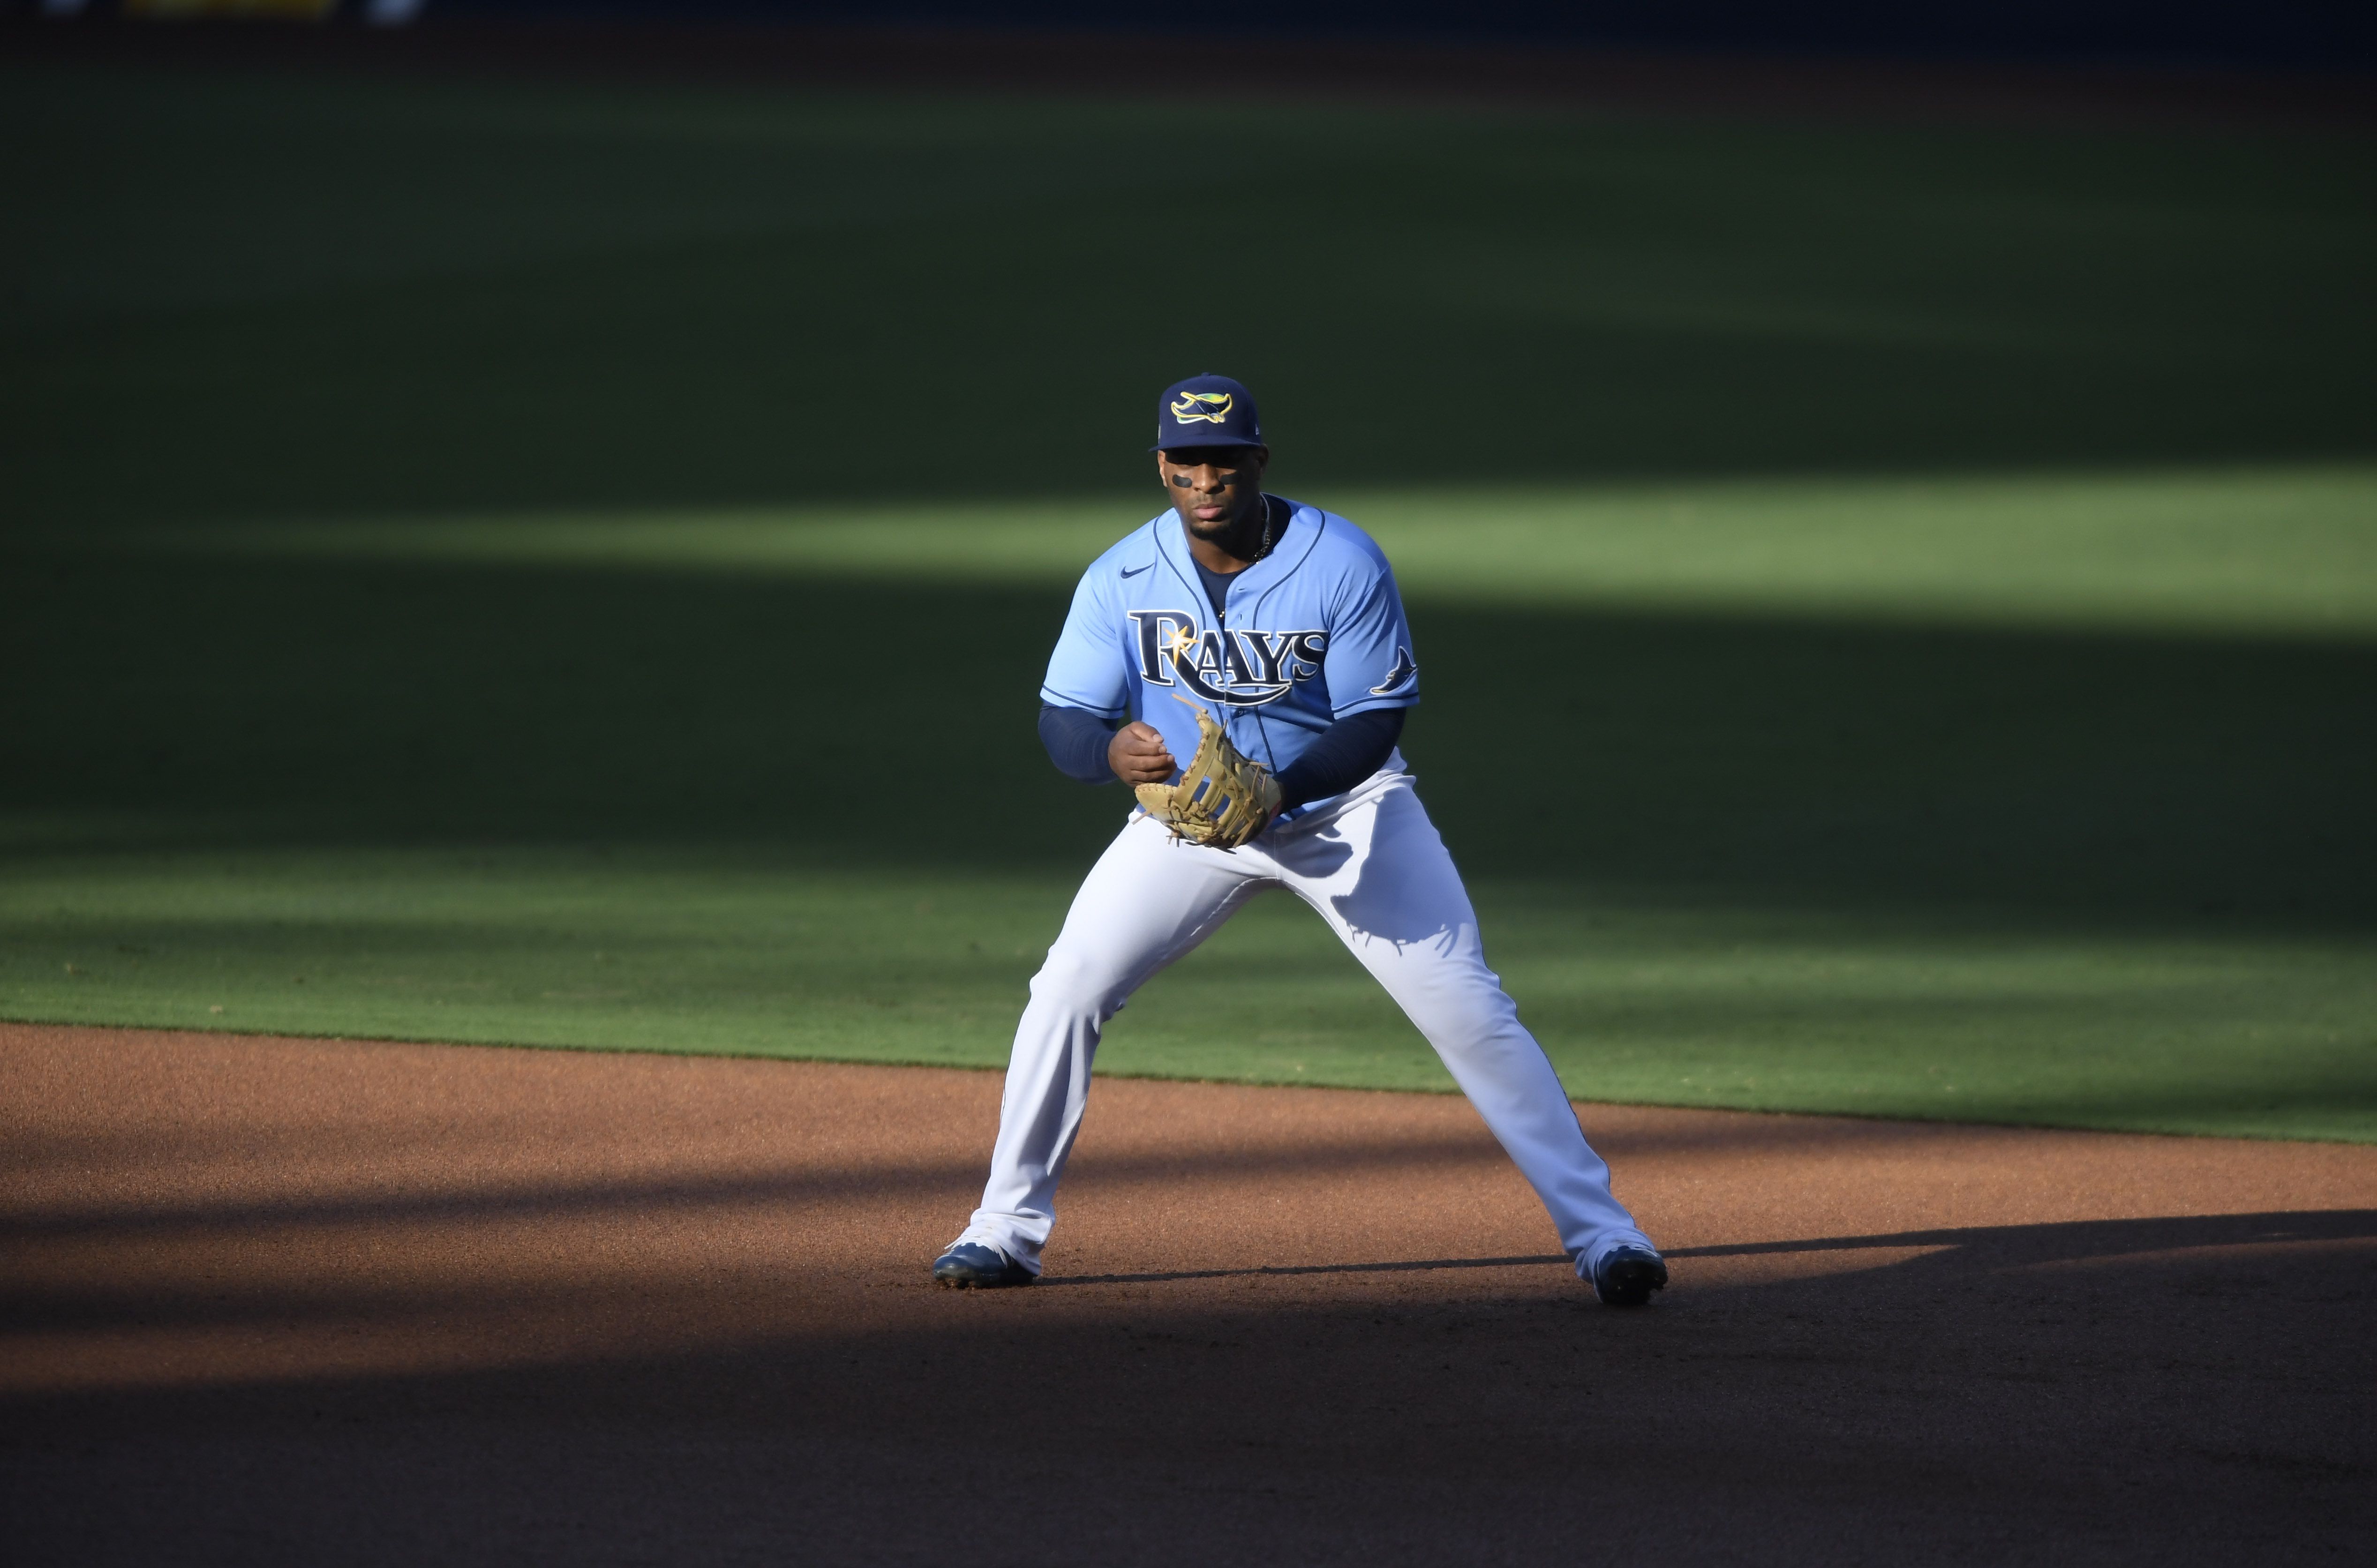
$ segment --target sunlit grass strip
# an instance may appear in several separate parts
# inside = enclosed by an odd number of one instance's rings
[[[1413,600],[1694,610],[1899,623],[2221,633],[2357,640],[2377,636],[2377,467],[2344,466],[2252,470],[1906,479],[1786,480],[1568,490],[1458,487],[1333,493],[1314,498],[1357,519],[1385,544]],[[458,517],[239,526],[149,535],[159,546],[340,559],[1060,585],[1159,504],[1153,494],[996,506],[948,504],[686,512]]]

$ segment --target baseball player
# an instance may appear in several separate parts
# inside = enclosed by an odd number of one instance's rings
[[[1269,453],[1248,390],[1227,377],[1202,374],[1169,387],[1158,404],[1157,468],[1172,507],[1109,549],[1082,576],[1043,686],[1040,733],[1057,767],[1079,780],[1134,784],[1141,803],[1088,874],[1032,988],[1012,1050],[988,1181],[979,1208],[932,1269],[943,1285],[990,1289],[1033,1283],[1053,1225],[1055,1192],[1081,1122],[1101,1030],[1141,984],[1199,944],[1260,891],[1282,886],[1309,904],[1411,1017],[1542,1200],[1579,1275],[1610,1305],[1640,1305],[1667,1282],[1665,1262],[1611,1192],[1607,1167],[1588,1145],[1554,1070],[1485,961],[1473,906],[1396,748],[1406,710],[1418,700],[1419,673],[1393,575],[1380,547],[1344,517],[1261,490]]]

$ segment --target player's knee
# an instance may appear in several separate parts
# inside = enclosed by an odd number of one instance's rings
[[[1059,946],[1051,948],[1043,966],[1031,981],[1031,992],[1035,1001],[1071,1013],[1105,1016],[1119,1005],[1119,999],[1109,1000],[1116,983],[1106,966],[1094,962],[1086,956]]]
[[[1535,1042],[1518,1022],[1515,1003],[1497,985],[1464,985],[1427,999],[1414,1012],[1415,1021],[1447,1051],[1475,1057],[1491,1057],[1509,1051],[1535,1049]]]
[[[1499,1033],[1519,1022],[1519,1008],[1492,970],[1479,967],[1445,967],[1418,986],[1402,986],[1394,997],[1424,1029],[1430,1024],[1460,1033]]]

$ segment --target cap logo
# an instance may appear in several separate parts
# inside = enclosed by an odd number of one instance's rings
[[[1224,422],[1233,407],[1232,394],[1186,392],[1180,399],[1168,406],[1177,423],[1185,425],[1201,421],[1216,423]]]

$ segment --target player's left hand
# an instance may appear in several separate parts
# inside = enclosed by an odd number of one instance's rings
[[[1197,710],[1200,742],[1177,784],[1152,781],[1137,786],[1136,793],[1141,808],[1149,816],[1169,827],[1176,837],[1226,852],[1247,843],[1268,827],[1282,807],[1282,790],[1271,774],[1236,749],[1220,725],[1203,709]]]

